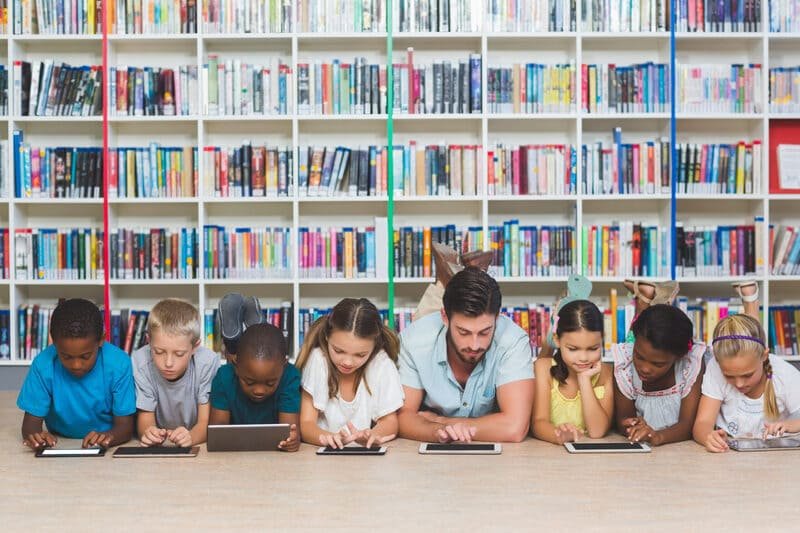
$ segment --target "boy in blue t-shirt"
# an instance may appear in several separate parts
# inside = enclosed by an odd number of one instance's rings
[[[59,304],[52,314],[50,322],[50,334],[54,342],[34,359],[17,400],[18,407],[25,411],[22,426],[23,443],[34,449],[56,445],[56,435],[83,440],[82,447],[100,446],[109,447],[131,440],[134,424],[133,416],[136,410],[134,384],[130,359],[126,353],[103,339],[103,317],[96,304],[84,299],[68,299]],[[43,421],[47,426],[47,431],[43,431]]]
[[[221,367],[212,382],[210,399],[211,407],[209,425],[248,424],[266,424],[281,423],[290,424],[290,436],[277,447],[284,451],[298,451],[301,438],[298,431],[300,404],[300,374],[295,366],[287,362],[285,340],[280,330],[271,324],[258,324],[247,328],[238,342],[237,354],[231,357],[231,362]]]

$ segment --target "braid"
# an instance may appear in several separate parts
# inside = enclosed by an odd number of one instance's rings
[[[568,368],[561,355],[561,350],[559,349],[553,353],[553,358],[556,364],[550,367],[550,371],[551,377],[557,380],[562,385],[566,383],[566,380],[569,374]]]
[[[765,418],[769,421],[774,421],[779,419],[780,413],[778,408],[773,379],[773,371],[769,356],[767,356],[764,362],[764,371],[767,379],[764,392],[764,410]]]

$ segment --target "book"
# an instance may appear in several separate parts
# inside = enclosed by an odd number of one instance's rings
[[[800,349],[798,335],[798,326],[800,326],[800,306],[796,305],[780,305],[769,307],[768,311],[770,327],[767,334],[770,351],[775,354],[785,356],[800,355]]]
[[[671,3],[667,0],[608,0],[604,2],[588,1],[581,1],[581,25],[584,32],[667,32],[670,28],[670,7]]]
[[[713,144],[679,143],[676,148],[676,153],[678,168],[676,169],[677,191],[681,193],[714,194],[759,194],[762,187],[762,144],[759,139],[751,142],[741,141],[735,144]]]
[[[426,64],[414,63],[409,65],[408,58],[409,53],[413,54],[413,47],[406,50],[406,62],[392,65],[394,84],[392,107],[395,114],[469,114],[482,112],[482,81],[481,70],[482,58],[480,54],[471,54],[466,58],[458,60],[444,60]],[[381,93],[381,109],[383,109],[383,93]],[[414,103],[413,107],[409,109],[409,102]]]
[[[761,12],[760,5],[756,8],[755,3],[743,0],[738,2],[714,0],[692,0],[688,2],[680,1],[675,3],[676,31],[687,32],[761,32]]]
[[[622,143],[622,128],[614,128],[612,135],[613,141],[607,144],[602,141],[582,145],[581,158],[582,176],[581,193],[594,195],[613,194],[668,194],[670,190],[671,176],[670,161],[671,153],[669,139],[665,137],[638,143]]]
[[[454,225],[442,226],[402,226],[393,230],[394,252],[394,277],[408,278],[435,277],[435,264],[432,257],[431,251],[433,243],[440,243],[445,244],[462,253],[471,251],[480,250],[483,242],[483,230],[479,227],[458,227]]]
[[[294,186],[294,157],[291,149],[286,146],[275,147],[266,145],[260,146],[253,145],[250,141],[245,141],[241,146],[235,147],[205,146],[203,152],[203,160],[205,191],[208,196],[219,197],[287,197],[293,194]]]
[[[175,68],[155,67],[113,66],[109,68],[109,77],[116,90],[109,90],[109,111],[112,116],[180,116],[195,115],[199,113],[198,90],[198,70],[196,65],[183,65]]]
[[[800,96],[796,88],[800,82],[800,66],[783,66],[770,68],[769,73],[769,94],[770,98],[769,105],[770,112],[775,113],[796,113],[800,112]]]
[[[392,27],[395,34],[405,32],[478,32],[482,31],[483,12],[484,8],[480,0],[398,0],[393,3]],[[490,9],[496,7],[493,2],[488,4]]]
[[[800,32],[800,5],[794,0],[769,0],[769,31],[780,33],[795,33]]]
[[[204,114],[209,116],[220,115],[286,115],[293,109],[289,95],[285,88],[294,86],[291,66],[281,58],[273,56],[265,60],[263,64],[257,65],[243,62],[238,59],[221,60],[217,54],[209,54],[207,60],[203,65],[201,75],[205,91]]]
[[[514,2],[487,2],[488,25],[491,32],[557,32],[576,31],[576,0],[518,0]],[[479,12],[480,8],[478,3],[472,2],[472,12]]]
[[[386,31],[387,3],[376,1],[365,1],[327,2],[316,0],[294,0],[297,17],[297,31],[304,33],[347,33],[380,32]]]
[[[111,312],[111,327],[110,336],[111,342],[124,351],[130,354],[147,343],[145,334],[149,311],[145,310],[126,309],[113,309]]]
[[[19,144],[19,150],[14,156],[21,159],[19,165],[14,164],[14,170],[21,175],[15,175],[15,198],[97,198],[102,197],[103,164],[102,147],[33,147],[24,142]],[[22,138],[21,130],[18,138]]]
[[[489,195],[561,195],[577,193],[577,182],[576,153],[574,145],[553,144],[505,145],[500,144],[489,147],[486,152],[487,166],[487,189]]]
[[[32,360],[51,343],[49,332],[49,323],[54,307],[33,304],[18,306],[17,311],[17,355],[16,360]]]
[[[688,277],[703,276],[740,276],[755,275],[758,259],[755,244],[755,225],[721,226],[688,226],[679,221],[676,230],[676,272],[678,276]]]
[[[358,227],[300,227],[298,237],[298,273],[300,278],[375,278],[377,273],[376,260],[376,249],[388,247],[387,234],[376,234],[375,228],[384,217],[377,217],[375,225]]]
[[[29,34],[56,35],[74,34],[87,35],[98,35],[102,33],[103,8],[104,2],[97,0],[13,0],[14,15],[14,33],[18,35]],[[6,8],[0,6],[0,12]]]

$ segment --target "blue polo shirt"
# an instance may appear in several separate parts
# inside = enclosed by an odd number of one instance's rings
[[[463,417],[474,418],[497,412],[496,389],[505,384],[534,377],[533,370],[532,354],[528,335],[510,319],[502,315],[497,318],[495,333],[492,343],[482,359],[473,370],[463,388],[456,380],[447,361],[446,334],[447,330],[439,313],[434,313],[415,321],[402,332],[399,362],[399,371],[402,384],[411,388],[424,390],[423,406],[447,417]]]
[[[113,416],[126,416],[135,414],[135,391],[130,357],[116,346],[106,342],[99,348],[95,366],[83,377],[75,377],[60,363],[55,346],[51,345],[35,357],[18,396],[17,407],[34,416],[44,418],[48,430],[68,438],[82,439],[91,431],[105,432],[113,429]]]
[[[230,411],[230,424],[271,424],[278,423],[278,413],[298,413],[300,409],[300,373],[294,365],[290,364],[286,365],[275,393],[261,402],[254,402],[247,397],[241,389],[232,364],[221,365],[212,382],[210,399],[211,407],[220,410]]]

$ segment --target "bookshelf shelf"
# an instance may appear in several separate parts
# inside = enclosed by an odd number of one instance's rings
[[[286,203],[291,204],[295,199],[291,197],[257,196],[255,197],[206,197],[202,198],[202,202],[206,204],[244,204],[251,203],[255,204],[268,203]]]
[[[762,113],[696,113],[680,112],[676,114],[676,119],[683,121],[710,120],[762,120],[766,116]]]
[[[785,113],[771,112],[767,115],[769,119],[776,120],[800,120],[800,113]]]
[[[197,197],[146,197],[138,198],[116,197],[109,199],[109,203],[117,205],[134,204],[193,204],[199,201]]]
[[[102,198],[15,198],[11,201],[16,205],[51,205],[55,204],[62,205],[100,205],[104,202]]]
[[[329,284],[344,285],[379,285],[388,283],[388,279],[384,278],[304,278],[300,277],[298,281],[300,285],[325,285]]]
[[[165,279],[118,279],[112,278],[110,281],[110,285],[115,286],[170,286],[192,286],[200,284],[198,279],[175,279],[171,278]]]
[[[491,121],[534,120],[573,120],[578,116],[577,113],[505,113],[490,113],[485,115],[487,119]]]
[[[785,201],[800,201],[800,194],[769,194],[767,198],[771,201],[776,201],[780,202]]]
[[[675,196],[680,200],[727,201],[748,201],[763,200],[766,196],[759,194],[725,194],[721,193],[711,194],[679,193]]]
[[[725,40],[748,41],[759,41],[763,39],[763,32],[676,32],[675,38],[682,41],[697,40]]]
[[[102,123],[103,119],[102,116],[16,116],[9,120],[20,123],[98,123]]]
[[[670,120],[670,113],[581,113],[580,118],[584,120],[609,120],[609,119],[626,121],[631,120],[652,120],[656,119],[661,120]]]
[[[32,287],[41,286],[97,286],[102,287],[104,283],[102,278],[95,280],[78,279],[72,280],[65,279],[63,280],[47,280],[49,279],[41,280],[15,280],[14,284],[18,286],[28,286]]]
[[[102,35],[98,34],[91,35],[73,34],[59,34],[57,35],[11,35],[7,36],[8,40],[23,43],[50,42],[83,42],[102,41]]]
[[[768,40],[785,41],[800,40],[800,33],[789,33],[771,32],[767,34]]]
[[[234,122],[278,122],[293,121],[293,115],[205,115],[199,118],[201,118],[203,122],[217,122],[221,123]]]
[[[743,281],[757,278],[760,276],[750,275],[746,275],[742,276],[700,276],[688,277],[678,276],[677,278],[680,283],[696,283],[719,284],[729,284],[733,282]]]
[[[113,43],[120,42],[141,42],[154,41],[158,42],[175,41],[196,41],[200,35],[198,34],[177,34],[160,33],[156,34],[108,34],[108,41]]]
[[[671,200],[671,195],[664,193],[655,193],[653,194],[620,194],[598,195],[581,195],[580,198],[585,201],[605,201],[612,200],[631,201],[654,200]]]
[[[770,282],[785,283],[795,283],[800,282],[800,276],[794,275],[769,275],[768,278]]]
[[[225,279],[203,279],[202,282],[204,286],[217,286],[238,285],[247,286],[270,285],[292,285],[293,281],[292,278],[227,278]]]
[[[29,366],[32,364],[32,360],[23,360],[16,359],[12,360],[0,360],[0,367],[9,366],[9,367],[20,366]]]
[[[576,32],[487,32],[486,36],[488,40],[508,40],[531,39],[551,40],[558,39],[574,38],[579,34]]]
[[[394,202],[405,203],[418,203],[441,202],[444,198],[440,196],[394,196]],[[482,202],[482,196],[452,196],[450,197],[446,197],[447,201],[462,202]]]
[[[669,40],[670,36],[669,32],[582,32],[580,35],[582,40],[586,41],[597,40],[615,40],[617,39],[625,41],[636,40]]]
[[[197,122],[201,117],[198,115],[187,115],[189,116],[172,115],[168,116],[164,115],[158,116],[112,116],[108,119],[110,123],[122,124],[125,123],[162,123],[185,122]]]
[[[296,119],[301,122],[321,122],[338,121],[361,121],[384,122],[387,120],[388,116],[384,114],[364,115],[355,115],[351,114],[345,115],[304,115],[300,114],[295,116]]]
[[[361,197],[341,196],[336,196],[332,197],[326,196],[311,197],[305,196],[301,196],[297,200],[302,203],[368,203],[387,202],[388,198],[385,196],[365,196]]]
[[[204,41],[210,43],[219,42],[223,43],[241,41],[290,41],[294,35],[290,33],[251,33],[239,34],[217,33],[203,33],[192,37],[199,38]]]

